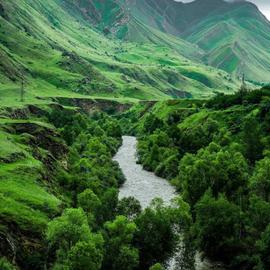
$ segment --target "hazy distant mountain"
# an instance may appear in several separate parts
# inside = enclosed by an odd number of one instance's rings
[[[203,61],[215,67],[221,68],[229,72],[236,74],[245,73],[248,78],[259,81],[270,80],[270,23],[259,10],[255,5],[245,1],[234,1],[234,3],[229,3],[222,0],[199,0],[185,4],[171,0],[136,0],[134,15],[139,17],[145,23],[167,33],[173,34],[199,46],[205,53]]]

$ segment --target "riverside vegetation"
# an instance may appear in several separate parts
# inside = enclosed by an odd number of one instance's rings
[[[179,263],[182,269],[193,269],[195,250],[201,251],[210,259],[221,262],[230,269],[269,269],[270,228],[269,174],[270,162],[270,141],[269,134],[270,100],[269,87],[249,92],[240,92],[228,96],[220,94],[209,100],[173,100],[160,102],[135,104],[129,109],[112,117],[98,110],[88,115],[74,108],[55,105],[37,107],[31,106],[26,110],[10,111],[1,122],[1,185],[1,253],[3,257],[0,262],[2,269],[41,269],[45,266],[54,269],[148,269],[160,269],[158,263],[165,264],[174,252],[181,234],[184,245]],[[122,134],[136,134],[139,141],[138,148],[139,160],[145,168],[169,180],[178,190],[181,197],[176,198],[171,206],[166,206],[158,199],[143,211],[138,201],[133,198],[118,199],[118,189],[126,181],[117,164],[112,158],[121,144]]]
[[[157,262],[165,262],[171,255],[178,238],[177,233],[186,229],[191,221],[187,205],[180,198],[176,200],[173,207],[164,205],[160,200],[154,201],[150,207],[142,211],[139,202],[132,198],[124,198],[118,202],[118,188],[125,180],[116,162],[111,160],[120,145],[122,132],[118,121],[101,112],[95,113],[89,117],[72,109],[65,109],[61,106],[39,112],[41,120],[6,120],[0,132],[5,143],[1,149],[1,232],[2,245],[1,254],[5,256],[0,261],[1,269],[42,269],[46,267],[50,269],[141,269],[163,269]]]
[[[167,0],[114,1],[78,0],[0,0],[0,270],[39,270],[43,269],[64,270],[163,270],[173,254],[181,254],[177,261],[179,269],[193,270],[194,266],[194,255],[198,252],[229,269],[270,269],[270,151],[270,95],[268,86],[250,92],[243,90],[234,94],[240,86],[239,77],[245,72],[248,88],[253,89],[267,85],[269,69],[270,24],[255,5],[245,1],[197,0],[188,4]],[[133,197],[119,200],[117,192],[126,179],[113,158],[122,142],[122,135],[136,135],[138,139],[138,158],[143,167],[168,180],[180,193],[169,207],[158,198],[144,210]]]
[[[241,92],[228,96],[221,94],[207,101],[199,100],[175,100],[152,103],[140,103],[121,113],[111,116],[101,112],[93,112],[90,116],[73,108],[54,106],[47,108],[32,108],[27,120],[6,119],[1,128],[2,143],[1,154],[1,220],[2,258],[0,262],[2,269],[53,269],[162,269],[179,246],[180,235],[183,242],[177,264],[180,269],[193,269],[195,251],[199,251],[212,260],[221,262],[228,269],[269,269],[270,228],[269,173],[270,164],[269,149],[269,134],[270,100],[269,87],[250,92]],[[112,158],[121,144],[121,134],[136,134],[139,140],[138,147],[139,160],[145,168],[167,179],[176,187],[180,194],[169,207],[159,199],[154,200],[150,206],[143,210],[137,200],[131,197],[118,200],[118,189],[126,181],[117,164]]]
[[[270,167],[269,122],[270,113],[269,109],[270,99],[269,88],[265,88],[251,92],[240,92],[230,96],[219,95],[208,101],[170,101],[156,104],[144,114],[139,124],[135,124],[135,130],[139,138],[138,150],[140,161],[145,169],[153,171],[159,176],[167,178],[177,188],[185,202],[189,205],[192,224],[189,229],[190,236],[194,241],[194,247],[204,252],[206,256],[216,261],[220,261],[230,269],[269,269],[270,228],[269,171]],[[131,113],[136,116],[140,109]]]

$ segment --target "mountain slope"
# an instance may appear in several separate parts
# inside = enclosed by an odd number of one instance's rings
[[[126,0],[126,5],[129,6],[130,20],[133,17],[142,22],[148,26],[184,39],[197,46],[201,49],[200,54],[204,52],[202,57],[200,58],[203,62],[224,70],[238,76],[244,73],[250,80],[259,81],[266,81],[270,76],[270,23],[261,13],[255,5],[245,1],[239,1],[232,3],[225,2],[224,0],[199,0],[189,3],[176,2],[173,0]],[[125,38],[129,39],[128,33]]]
[[[180,46],[188,43],[155,30],[151,31],[157,38],[161,37],[170,45],[172,40],[180,48],[177,52],[171,46],[156,42],[142,44],[134,43],[128,43],[109,38],[97,30],[94,20],[100,16],[90,14],[85,17],[84,9],[78,8],[77,1],[71,1],[69,5],[63,5],[63,1],[57,0],[36,0],[8,1],[0,0],[1,9],[0,23],[1,27],[0,32],[0,74],[1,82],[0,86],[1,98],[5,100],[4,104],[20,104],[19,97],[19,88],[21,77],[25,77],[27,102],[45,102],[39,97],[81,97],[85,95],[96,97],[142,99],[161,99],[173,97],[207,97],[217,91],[233,92],[238,86],[227,73],[190,61],[178,51],[193,51],[192,45]],[[89,0],[83,1],[88,6]]]
[[[270,74],[270,24],[252,3],[241,3],[228,4],[212,13],[202,21],[196,24],[183,34],[187,40],[197,45],[201,48],[206,51],[206,55],[204,56],[204,60],[211,65],[220,68],[237,75],[245,73],[248,78],[259,81],[265,81]]]

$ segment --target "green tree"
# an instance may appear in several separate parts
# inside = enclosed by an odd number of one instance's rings
[[[250,186],[253,192],[259,196],[260,196],[266,201],[270,202],[270,158],[266,157],[258,162],[257,163],[250,181]]]
[[[120,137],[122,136],[122,132],[121,127],[118,122],[118,121],[110,119],[111,120],[107,121],[105,127],[104,125],[104,129],[107,131],[107,135],[111,137],[121,138]]]
[[[101,236],[99,236],[99,239],[95,238],[95,241],[91,241],[85,242],[86,241],[77,242],[71,249],[68,254],[68,263],[71,269],[74,270],[87,270],[85,269],[93,270],[97,270],[101,269],[102,262],[103,258],[102,248],[103,242],[103,240]]]
[[[244,145],[244,152],[247,159],[253,164],[258,160],[262,158],[263,146],[262,141],[261,143],[262,137],[262,133],[260,125],[254,116],[251,116],[246,119],[244,123],[243,130],[243,135],[242,137]]]
[[[117,216],[114,221],[105,223],[104,228],[104,237],[106,241],[105,244],[106,251],[106,255],[104,260],[103,269],[120,270],[131,270],[137,267],[139,260],[138,250],[132,246],[133,238],[137,228],[135,223],[128,221],[127,217],[121,216]]]
[[[82,209],[74,209],[66,209],[62,215],[62,216],[56,218],[50,222],[49,221],[47,232],[47,238],[50,244],[60,247],[65,250],[69,250],[73,245],[79,241],[86,241],[91,238],[91,233],[87,221],[87,217]]]
[[[183,128],[180,129],[181,136],[180,145],[182,149],[183,147],[184,152],[192,153],[196,153],[197,151],[203,147],[206,147],[212,141],[214,137],[218,132],[219,130],[219,126],[218,122],[209,117],[206,120],[204,116],[199,122],[194,125]]]
[[[4,258],[0,258],[0,269],[3,270],[15,270],[15,267],[10,263],[9,262],[6,258],[2,257]]]
[[[118,190],[115,188],[111,188],[107,189],[101,198],[101,205],[97,219],[99,224],[103,224],[106,221],[112,220],[115,218],[117,209],[118,199]]]
[[[160,264],[158,263],[149,268],[149,270],[165,270],[165,268]]]
[[[210,192],[206,192],[205,194],[195,207],[196,219],[194,226],[194,230],[198,244],[198,248],[206,253],[206,255],[213,259],[223,261],[227,263],[231,262],[234,257],[238,255],[241,248],[241,237],[242,233],[241,212],[238,206],[229,202],[223,195],[216,199],[212,196]]]
[[[61,217],[57,217],[48,224],[47,235],[47,239],[49,242],[50,246],[57,250],[57,259],[55,264],[54,269],[84,269],[86,268],[81,268],[87,259],[89,264],[91,264],[96,267],[95,269],[101,269],[97,267],[100,266],[103,255],[102,251],[103,239],[101,235],[92,233],[89,228],[86,215],[82,209],[66,209]],[[76,261],[76,256],[78,257],[79,253],[81,261]],[[98,256],[93,258],[93,253]],[[84,247],[86,250],[84,251]]]
[[[118,202],[117,209],[117,213],[118,215],[122,215],[128,218],[129,219],[133,219],[141,213],[142,209],[139,201],[133,197],[125,197]]]
[[[87,189],[78,195],[78,200],[77,198],[78,204],[78,206],[82,208],[85,212],[87,216],[89,225],[93,227],[97,226],[96,225],[96,218],[98,214],[98,212],[101,206],[101,203],[99,199],[91,189]]]
[[[151,206],[147,208],[137,217],[135,221],[139,230],[136,233],[135,242],[140,252],[140,270],[148,269],[158,261],[163,263],[172,255],[178,240],[177,226],[185,227],[190,217],[188,212],[190,208],[180,200],[177,203],[176,207],[167,207],[163,205],[162,201],[155,199]],[[180,205],[184,207],[180,210]]]
[[[257,195],[253,194],[249,197],[249,204],[247,214],[249,222],[249,225],[252,231],[252,234],[256,237],[260,236],[261,232],[264,231],[267,225],[270,224],[270,203],[265,201],[262,197],[258,197]]]
[[[161,119],[157,118],[154,114],[151,113],[147,115],[144,122],[143,130],[144,132],[149,134],[153,133],[156,129],[160,129],[160,128],[164,127],[164,123]]]
[[[86,155],[87,153],[88,157],[93,157],[105,155],[105,156],[108,155],[108,148],[102,143],[98,137],[94,137],[90,139],[88,143],[87,148]]]
[[[199,151],[196,155],[188,154],[184,156],[180,162],[179,169],[178,183],[179,187],[183,192],[184,199],[194,206],[209,187],[212,189],[214,196],[218,196],[219,193],[224,193],[231,199],[238,200],[243,188],[247,186],[248,174],[248,167],[246,162],[241,153],[236,151],[233,147],[223,149],[215,143],[211,143],[208,147]]]
[[[91,189],[85,189],[83,192],[78,195],[78,205],[87,213],[91,213],[95,215],[97,214],[97,212],[101,205],[100,199],[95,194]]]
[[[260,240],[258,240],[256,244],[258,248],[259,251],[260,261],[258,264],[259,267],[255,269],[259,269],[258,270],[270,269],[270,225],[268,225],[266,229],[262,234]]]

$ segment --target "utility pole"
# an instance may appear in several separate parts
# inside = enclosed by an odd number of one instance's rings
[[[20,101],[23,102],[24,102],[24,92],[25,94],[24,85],[24,78],[22,75],[21,86],[21,91],[20,96],[21,94]]]

